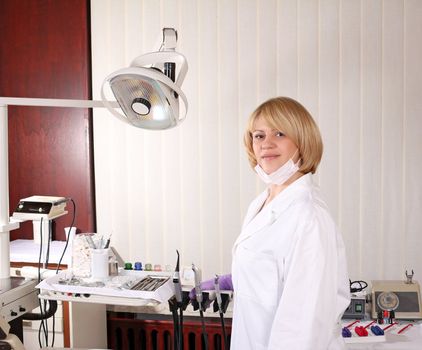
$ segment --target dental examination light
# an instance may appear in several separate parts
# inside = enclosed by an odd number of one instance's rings
[[[177,40],[177,31],[173,28],[163,28],[163,41],[159,51],[142,55],[133,60],[129,68],[124,68],[116,71],[107,76],[103,82],[101,89],[101,97],[107,109],[120,120],[140,128],[157,130],[175,127],[185,119],[188,106],[187,100],[181,88],[188,69],[186,58],[181,54],[175,51]],[[124,115],[117,110],[105,96],[112,95],[106,90],[110,90]]]

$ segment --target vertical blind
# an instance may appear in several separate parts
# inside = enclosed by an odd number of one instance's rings
[[[421,265],[422,189],[420,178],[422,167],[422,69],[422,2],[415,0],[375,0],[367,1],[345,0],[160,0],[114,0],[91,0],[93,96],[98,98],[102,79],[112,71],[128,65],[135,56],[159,49],[162,27],[174,27],[179,31],[178,50],[188,58],[189,71],[183,88],[190,102],[187,120],[178,128],[162,131],[145,131],[124,125],[104,111],[94,112],[94,138],[97,220],[98,232],[112,233],[112,242],[124,260],[174,266],[177,248],[181,254],[183,264],[188,266],[193,262],[202,269],[204,278],[230,271],[232,245],[240,231],[243,217],[250,201],[264,188],[248,165],[242,141],[246,120],[255,107],[268,98],[280,95],[293,97],[305,105],[320,126],[324,142],[324,157],[315,178],[343,235],[347,249],[350,278],[355,279],[403,279],[405,269],[414,269],[417,274]]]

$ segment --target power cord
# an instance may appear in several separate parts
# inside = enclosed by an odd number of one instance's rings
[[[363,291],[368,285],[368,283],[367,282],[362,280],[352,281],[349,278],[350,289],[350,293],[355,293]],[[359,286],[354,286],[357,285]]]
[[[47,320],[49,317],[53,317],[52,324],[52,342],[51,346],[54,347],[55,337],[55,309],[57,309],[57,304],[52,306],[50,301],[45,300],[43,301],[39,300],[40,316],[39,314],[40,326],[38,332],[38,340],[40,348],[43,347],[42,343],[41,334],[44,333],[45,346],[48,346],[49,339],[48,338],[48,327]],[[42,282],[41,281],[41,265],[45,268],[47,268],[49,259],[50,249],[50,243],[52,239],[52,232],[51,225],[49,225],[49,230],[46,254],[45,261],[41,264],[43,249],[43,234],[42,230],[43,226],[43,218],[41,218],[40,223],[40,247],[38,263],[38,283]],[[56,269],[56,274],[58,273],[63,258],[66,252],[69,242],[71,229],[75,226],[74,225],[76,214],[76,205],[73,199],[69,198],[73,205],[73,215],[70,228],[69,229],[69,233],[66,239],[66,243]],[[47,309],[47,302],[49,306],[49,311],[54,310],[52,314],[46,311]]]
[[[44,333],[44,338],[47,347],[48,344],[48,327],[44,315],[45,315],[46,301],[44,301],[44,310],[42,300],[38,299],[41,317],[40,324],[38,332],[38,340],[40,348],[44,347],[42,344],[41,333]],[[38,264],[38,283],[42,282],[41,281],[41,264],[43,249],[44,242],[43,241],[43,217],[40,220],[40,246]],[[47,253],[44,261],[42,265],[44,267],[48,266],[49,244],[51,232],[49,224],[48,240],[47,244],[48,246]]]
[[[76,205],[73,199],[71,197],[70,200],[72,202],[73,206],[73,215],[70,227],[69,228],[69,233],[67,237],[66,238],[66,243],[61,256],[58,263],[56,270],[56,274],[58,274],[62,260],[66,252],[69,242],[71,234],[71,231],[74,226],[74,224],[76,216]]]

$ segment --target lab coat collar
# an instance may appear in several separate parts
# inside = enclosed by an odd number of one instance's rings
[[[241,234],[238,237],[234,245],[234,250],[238,244],[264,228],[272,224],[280,215],[284,211],[298,198],[298,190],[301,188],[306,190],[299,192],[303,194],[309,193],[313,186],[312,175],[309,173],[302,176],[291,184],[281,192],[266,206],[259,212],[265,201],[268,196],[269,188],[263,191],[251,204],[245,219]]]

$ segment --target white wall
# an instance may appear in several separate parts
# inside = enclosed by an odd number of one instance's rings
[[[248,166],[242,143],[242,135],[247,117],[255,107],[269,97],[284,95],[296,98],[308,108],[320,126],[325,144],[324,158],[316,178],[343,234],[347,247],[351,279],[403,278],[405,269],[415,269],[417,279],[422,280],[422,257],[420,253],[422,218],[421,152],[422,146],[422,1],[416,0],[260,0],[143,0],[92,0],[92,35],[93,95],[98,98],[102,79],[112,71],[128,65],[135,56],[157,49],[162,27],[175,26],[179,35],[178,50],[187,57],[190,68],[183,88],[190,103],[187,120],[178,128],[160,132],[144,131],[126,126],[104,112],[95,111],[94,136],[98,232],[113,232],[112,241],[126,260],[174,265],[178,248],[185,266],[193,262],[203,268],[205,276],[230,271],[231,247],[239,231],[248,202],[263,188]]]

